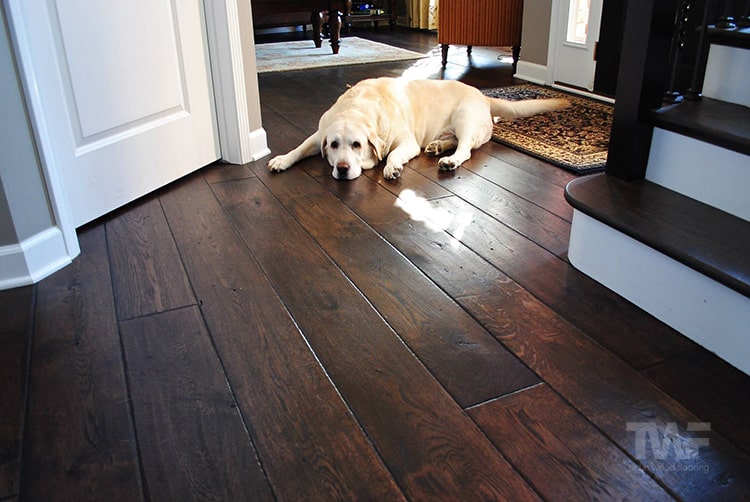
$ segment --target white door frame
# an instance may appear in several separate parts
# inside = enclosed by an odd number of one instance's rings
[[[259,93],[255,58],[250,0],[204,0],[218,130],[221,148],[221,159],[228,162],[241,164],[261,158],[269,153],[266,143],[266,135],[261,125]],[[22,9],[33,9],[38,2],[26,0],[4,0],[9,25],[41,164],[44,173],[49,202],[69,260],[78,255],[80,251],[75,227],[68,213],[68,208],[54,155],[43,106],[38,91],[38,79],[32,63],[34,59],[29,43],[28,30],[23,23]]]

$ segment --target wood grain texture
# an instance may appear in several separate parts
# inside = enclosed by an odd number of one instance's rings
[[[399,216],[394,204],[380,201],[370,193],[366,199],[357,193],[357,183],[344,184],[321,180],[390,242],[455,299],[546,382],[632,456],[636,456],[634,433],[627,430],[627,423],[652,423],[664,430],[668,423],[680,424],[684,431],[688,423],[700,421],[666,395],[661,393],[631,367],[585,335],[473,251],[469,250],[441,230]],[[649,459],[648,468],[659,472],[659,478],[671,492],[681,497],[731,497],[746,493],[750,464],[745,455],[714,432],[709,432],[710,449],[696,448],[697,456],[681,469],[675,469],[675,459]],[[600,325],[599,330],[610,329]]]
[[[263,166],[255,167],[259,177],[362,292],[415,354],[462,406],[466,407],[537,383],[538,379],[455,303],[352,212],[342,209],[341,204],[322,186],[300,171],[292,171],[280,176],[267,173]]]
[[[588,335],[637,368],[647,367],[692,348],[692,342],[670,327],[649,316],[637,315],[641,313],[637,307],[570,266],[567,262],[557,258],[527,239],[523,238],[483,211],[477,211],[464,201],[456,197],[435,200],[432,204],[436,212],[455,216],[465,214],[472,214],[471,224],[459,226],[450,225],[446,230],[510,277]],[[608,326],[607,330],[601,330],[602,322]]]
[[[746,422],[750,377],[739,378],[697,345],[682,351],[670,332],[644,312],[585,280],[539,236],[559,234],[569,221],[560,193],[574,175],[492,141],[475,152],[475,162],[451,175],[439,175],[434,158],[417,157],[397,182],[383,181],[381,165],[352,182],[335,181],[321,156],[310,157],[289,171],[271,177],[263,159],[244,166],[214,164],[81,230],[81,257],[34,288],[0,293],[0,401],[0,431],[5,465],[21,465],[14,492],[0,494],[2,500],[158,500],[167,492],[210,499],[225,491],[250,491],[258,472],[250,440],[275,500],[337,500],[614,499],[670,495],[679,500],[747,500],[749,489]],[[357,35],[429,54],[425,59],[259,75],[263,123],[273,153],[286,152],[314,131],[321,113],[351,84],[373,75],[458,79],[479,88],[518,83],[493,48],[475,47],[470,65],[458,50],[442,72],[434,33],[407,29],[369,30],[357,27]],[[709,422],[711,431],[692,431],[676,445],[698,455],[683,463],[672,445],[663,461],[654,457],[668,425],[683,435],[691,421]],[[156,294],[152,286],[185,275],[195,298],[185,307]],[[518,234],[504,220],[520,230],[524,212],[494,206],[507,198],[559,219],[532,222],[541,233]],[[112,285],[114,259],[119,273],[125,270],[132,263],[154,262],[143,278],[130,278],[121,295]],[[641,457],[631,423],[658,432]],[[120,338],[115,304],[140,306],[142,314],[124,321]],[[487,402],[483,399],[526,385],[529,372],[544,383]],[[167,430],[176,447],[164,452],[153,438],[165,439]],[[303,33],[271,34],[273,40],[303,38]],[[21,429],[23,446],[13,451],[12,437]],[[29,368],[23,370],[23,343],[29,344]],[[482,191],[465,190],[458,175]],[[128,392],[128,370],[138,388]]]
[[[493,442],[520,471],[540,495],[548,500],[639,500],[672,500],[672,497],[623,452],[581,415],[566,403],[545,384],[469,409],[469,413]]]
[[[465,165],[466,169],[500,187],[504,187],[508,191],[530,202],[568,222],[572,220],[572,207],[563,199],[561,200],[559,187],[553,182],[539,177],[480,150],[471,155],[475,162]]]
[[[535,495],[472,422],[404,345],[380,316],[309,236],[258,182],[247,181],[226,186],[213,185],[219,200],[284,301],[334,382],[380,453],[399,484],[409,498],[419,499],[441,497],[459,499],[469,497],[488,498],[535,499]]]
[[[29,394],[22,476],[21,498],[25,500],[85,500],[134,501],[142,498],[134,432],[131,420],[121,351],[117,328],[104,227],[97,224],[79,233],[81,256],[71,265],[42,281],[37,285],[37,303],[29,382]]]
[[[197,307],[181,309],[120,323],[128,370],[135,421],[148,494],[152,500],[275,500],[272,494],[219,361]]]
[[[127,210],[121,211],[106,224],[108,245],[110,251],[112,272],[118,316],[119,320],[124,320],[195,304],[195,300],[189,284],[158,200],[154,199],[147,199],[128,206]]]
[[[536,372],[556,391],[612,440],[636,459],[640,456],[634,431],[628,429],[630,423],[637,427],[646,424],[664,432],[670,423],[678,427],[684,442],[682,451],[691,451],[691,458],[682,458],[673,448],[664,459],[648,454],[640,460],[642,466],[652,472],[667,489],[681,498],[715,500],[741,498],[748,493],[750,480],[750,463],[747,456],[713,431],[691,434],[685,431],[689,424],[702,421],[643,378],[637,378],[635,370],[588,338],[512,284],[498,284],[505,292],[488,295],[486,290],[458,300]],[[709,447],[701,446],[705,440]]]
[[[482,163],[488,159],[477,153],[466,163],[467,168],[447,173],[438,171],[435,166],[436,161],[424,155],[410,165],[428,178],[474,205],[481,208],[520,234],[537,243],[557,256],[564,256],[567,252],[570,224],[564,218],[550,212],[530,202],[474,173],[473,168],[479,169]],[[502,169],[502,166],[493,166],[493,169]]]
[[[507,146],[494,141],[490,141],[482,147],[481,151],[495,158],[513,166],[546,182],[554,185],[562,189],[572,180],[577,178],[577,175],[569,171],[562,169],[551,169],[550,164],[540,159],[531,156]]]
[[[645,370],[644,374],[659,387],[677,399],[688,409],[703,421],[711,423],[711,428],[733,442],[747,453],[750,453],[750,429],[748,422],[750,415],[750,401],[747,396],[750,385],[750,377],[713,354],[698,346],[686,353]]]
[[[21,436],[26,398],[26,381],[33,320],[33,311],[35,288],[29,286],[0,291],[0,357],[0,386],[0,444],[0,500],[19,493],[20,458],[22,442]]]
[[[460,196],[442,197],[428,202],[412,195],[406,178],[396,185],[409,194],[398,201],[372,183],[360,182],[342,185],[329,177],[319,181],[387,238],[395,231],[408,240],[409,229],[425,234],[423,238],[437,242],[430,248],[440,247],[440,255],[433,259],[443,263],[457,262],[445,279],[452,281],[454,287],[465,281],[470,285],[482,275],[466,274],[459,261],[450,256],[450,250],[456,251],[459,245],[448,241],[455,239],[492,264],[506,276],[512,279],[592,337],[639,369],[647,367],[690,349],[693,344],[669,327],[649,316],[643,316],[638,308],[574,269],[567,263],[507,226],[484,210],[493,201],[489,198],[480,205],[470,204]],[[415,167],[420,171],[433,169],[431,158],[420,155],[405,171]],[[411,260],[423,260],[428,251],[424,250]],[[444,229],[450,236],[437,237]],[[603,322],[609,327],[605,330],[600,329]],[[382,175],[373,179],[382,182]]]
[[[355,500],[359,499],[398,500],[402,495],[369,441],[334,387],[293,320],[233,227],[228,221],[210,189],[199,177],[195,176],[164,194],[161,198],[198,297],[201,309],[268,477],[278,500]]]

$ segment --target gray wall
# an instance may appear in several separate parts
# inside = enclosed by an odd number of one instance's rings
[[[0,2],[0,76],[0,156],[0,247],[18,243],[54,225],[54,221],[47,197],[46,185],[36,149],[29,117],[27,111],[12,49],[5,8]]]
[[[520,58],[526,62],[547,66],[550,21],[552,5],[552,0],[525,0],[524,5],[521,52]]]

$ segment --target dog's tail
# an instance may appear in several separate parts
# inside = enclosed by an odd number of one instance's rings
[[[512,101],[499,98],[487,98],[490,102],[492,116],[507,119],[512,119],[531,116],[536,114],[564,109],[571,105],[567,99],[560,98],[546,99],[528,99],[516,101]]]

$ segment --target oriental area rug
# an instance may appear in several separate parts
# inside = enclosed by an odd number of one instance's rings
[[[555,165],[579,174],[584,174],[603,170],[606,164],[613,110],[613,105],[595,100],[560,92],[541,86],[529,84],[482,90],[487,95],[511,100],[564,97],[572,103],[567,109],[514,120],[497,120],[493,127],[493,140],[547,161]]]
[[[341,43],[338,54],[333,54],[329,41],[324,39],[321,48],[316,48],[312,40],[296,41],[260,44],[255,45],[258,73],[264,73],[336,66],[417,59],[426,55],[385,44],[355,37],[343,37]]]

